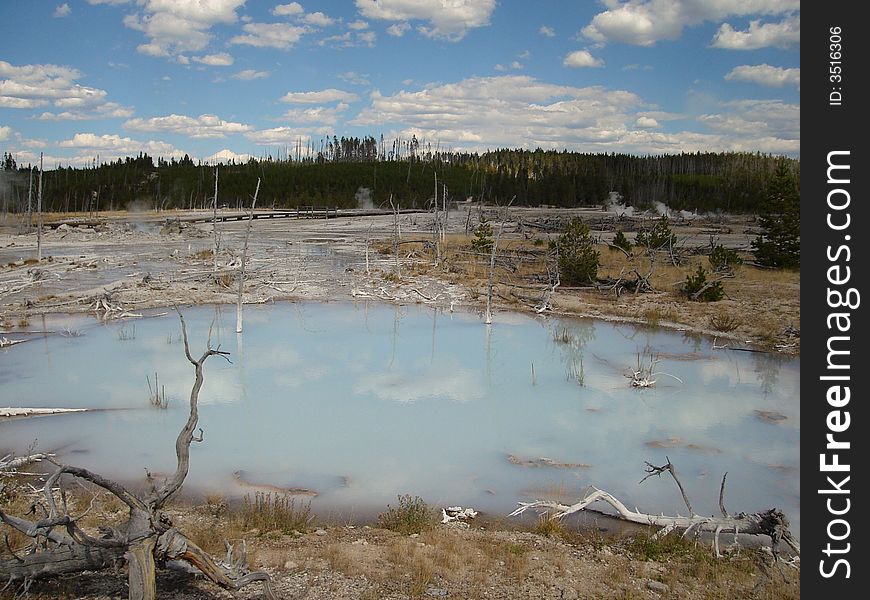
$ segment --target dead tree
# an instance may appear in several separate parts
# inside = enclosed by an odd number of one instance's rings
[[[40,166],[38,183],[37,202],[37,261],[41,263],[42,255],[42,236],[43,220],[42,209],[43,187],[43,154],[41,151],[40,156]]]
[[[213,202],[213,251],[213,270],[216,275],[218,268],[218,263],[219,241],[217,229],[217,214],[219,166],[216,163],[215,168],[215,188]]]
[[[669,459],[666,465],[658,467],[646,462],[646,475],[640,483],[654,475],[658,476],[668,471],[677,483],[690,516],[673,516],[649,514],[627,508],[622,502],[608,492],[589,486],[580,501],[570,506],[553,501],[518,502],[518,508],[509,516],[516,516],[528,509],[542,509],[546,511],[554,511],[550,518],[559,519],[585,509],[637,524],[654,526],[661,528],[655,535],[661,537],[675,530],[682,530],[684,538],[691,532],[697,535],[704,532],[713,534],[713,544],[716,555],[720,556],[719,537],[721,533],[734,533],[734,544],[737,544],[738,534],[763,535],[770,538],[772,551],[777,559],[779,543],[785,542],[796,554],[800,555],[800,546],[789,530],[789,521],[781,510],[774,508],[762,512],[729,514],[724,508],[724,489],[727,472],[723,477],[720,489],[719,502],[720,516],[702,516],[695,513],[673,466]],[[615,509],[617,514],[597,510],[588,507],[598,501],[605,502]]]
[[[254,194],[250,213],[249,214],[241,259],[239,285],[237,300],[237,317],[236,332],[241,334],[243,329],[242,316],[243,312],[242,303],[245,275],[246,259],[249,239],[252,227],[252,222],[261,180],[258,178],[256,189]]]
[[[228,353],[210,347],[196,360],[190,354],[184,317],[179,313],[186,357],[195,369],[195,381],[190,394],[189,418],[176,439],[177,466],[174,474],[159,484],[153,481],[149,491],[137,495],[116,482],[83,468],[62,464],[48,458],[56,467],[42,489],[45,516],[38,520],[30,520],[0,512],[0,522],[31,538],[32,544],[28,549],[16,552],[12,559],[0,561],[0,580],[11,583],[20,582],[26,590],[33,580],[74,573],[112,569],[126,564],[130,600],[154,600],[156,596],[156,569],[170,561],[182,561],[193,567],[211,581],[227,589],[236,590],[256,581],[263,581],[265,599],[274,600],[268,574],[261,572],[247,572],[243,559],[218,562],[196,545],[175,527],[163,507],[180,489],[189,471],[191,442],[202,442],[202,429],[196,437],[198,418],[198,396],[204,381],[203,365],[210,356],[228,357]],[[64,483],[70,478],[80,480],[108,492],[128,507],[128,518],[121,526],[101,526],[98,534],[83,530],[78,523],[83,515],[74,516],[65,503]],[[59,487],[62,502],[58,505],[56,493]]]

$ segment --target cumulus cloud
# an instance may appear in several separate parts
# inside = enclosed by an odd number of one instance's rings
[[[357,9],[365,18],[400,22],[406,24],[410,21],[423,21],[427,23],[418,27],[419,32],[428,37],[445,39],[457,41],[463,38],[469,30],[488,25],[490,17],[496,5],[495,0],[452,0],[448,3],[441,0],[356,0]],[[405,30],[394,30],[391,35],[402,35]]]
[[[800,43],[800,17],[796,15],[787,18],[780,22],[762,24],[760,20],[751,21],[746,31],[736,30],[728,23],[723,23],[711,41],[711,47],[734,50],[753,50],[768,47],[786,48]]]
[[[322,12],[307,13],[300,19],[305,23],[317,27],[326,27],[331,25],[336,21]]]
[[[728,17],[756,15],[778,15],[799,10],[799,0],[605,0],[606,10],[594,16],[592,20],[582,31],[584,37],[597,42],[618,42],[636,45],[649,46],[661,40],[677,40],[681,35],[684,27],[697,25],[707,21],[720,21]]]
[[[133,109],[113,102],[107,102],[90,109],[70,111],[54,112],[47,111],[40,114],[37,118],[38,120],[61,121],[75,121],[90,120],[110,118],[130,118],[134,113]]]
[[[17,66],[0,60],[0,107],[28,109],[41,107],[52,104],[57,108],[65,109],[68,116],[82,116],[89,112],[95,115],[115,113],[119,110],[129,110],[112,103],[106,102],[107,92],[100,89],[81,85],[75,81],[82,77],[81,73],[74,68],[50,64],[23,65]]]
[[[538,30],[539,34],[543,35],[547,37],[555,37],[556,34],[554,29],[547,26],[543,25]]]
[[[297,2],[292,2],[288,4],[280,5],[275,6],[271,11],[274,16],[287,16],[298,15],[304,13],[302,5]]]
[[[117,156],[124,156],[133,155],[139,152],[146,152],[153,156],[179,156],[184,154],[169,144],[153,140],[145,142],[137,141],[127,137],[122,137],[113,134],[99,135],[92,133],[77,133],[71,139],[60,141],[57,145],[62,148],[78,149],[90,152],[99,152],[104,155],[108,153]]]
[[[366,30],[369,26],[368,22],[361,20],[356,20],[348,23],[348,28],[352,30]]]
[[[249,125],[222,120],[215,115],[205,114],[195,118],[183,115],[171,114],[172,115],[144,119],[140,118],[132,119],[124,123],[124,127],[135,131],[160,132],[168,132],[180,134],[195,138],[220,138],[233,134],[244,133],[252,130]]]
[[[252,69],[246,69],[236,73],[232,76],[233,78],[246,81],[266,78],[270,76],[270,72],[264,71],[259,71]]]
[[[800,86],[800,68],[786,68],[776,67],[766,64],[759,65],[745,65],[737,66],[724,76],[725,80],[744,81],[754,83],[770,87],[781,87],[788,85]]]
[[[245,137],[258,145],[268,146],[273,145],[281,145],[295,142],[301,138],[305,144],[310,139],[306,136],[303,136],[298,128],[294,128],[283,126],[282,127],[253,131],[245,134]]]
[[[58,18],[66,17],[71,13],[71,9],[68,3],[64,3],[57,6],[53,13],[53,17]]]
[[[648,116],[640,116],[636,119],[635,124],[637,127],[645,129],[658,128],[661,126],[656,119]]]
[[[396,37],[402,37],[411,27],[409,23],[405,22],[400,22],[389,26],[386,31],[390,35]]]
[[[284,114],[284,118],[291,123],[302,124],[317,124],[334,126],[343,112],[347,110],[348,106],[346,103],[340,103],[333,107],[326,107],[322,106],[296,109],[290,109]]]
[[[350,84],[364,86],[370,84],[370,77],[368,74],[353,72],[355,71],[348,71],[337,75],[338,78]]]
[[[212,39],[210,28],[218,24],[231,24],[237,21],[236,10],[245,4],[245,0],[137,0],[142,11],[125,16],[123,23],[129,28],[143,32],[149,41],[137,47],[139,53],[157,57],[171,57],[184,52],[195,52],[203,50]]]
[[[387,97],[376,91],[371,94],[370,103],[348,124],[379,128],[392,127],[395,134],[440,142],[456,149],[479,150],[500,147],[567,149],[591,152],[665,153],[741,150],[793,154],[799,152],[799,107],[778,102],[750,101],[714,104],[716,109],[695,117],[648,110],[650,106],[634,93],[597,86],[577,87],[550,84],[528,76],[473,77],[455,83],[430,85],[419,91],[401,91]],[[652,125],[683,118],[699,131],[664,131]]]
[[[563,59],[563,65],[571,68],[603,67],[605,62],[592,56],[590,52],[586,50],[579,50],[570,53]]]
[[[248,23],[243,26],[244,35],[235,36],[229,40],[231,44],[243,44],[258,47],[268,47],[280,49],[288,49],[299,41],[305,33],[309,32],[308,27],[284,23]]]
[[[224,149],[204,158],[204,162],[211,164],[216,164],[220,163],[225,164],[229,163],[233,161],[237,163],[243,163],[248,161],[252,155],[243,153],[239,154],[229,149]]]
[[[232,56],[226,53],[216,53],[197,57],[193,57],[193,61],[210,66],[230,66],[235,62]]]
[[[8,139],[11,135],[12,132],[11,127],[7,126],[0,126],[0,141],[4,141]]]
[[[355,94],[334,88],[330,88],[319,91],[301,92],[290,92],[284,95],[281,99],[282,102],[296,104],[325,104],[333,102],[355,102],[359,97]]]

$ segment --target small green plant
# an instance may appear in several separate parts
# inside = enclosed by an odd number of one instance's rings
[[[693,300],[707,302],[713,302],[721,300],[724,296],[724,289],[721,281],[708,281],[706,271],[700,264],[694,275],[687,275],[686,280],[683,285],[683,293]]]
[[[566,531],[564,524],[558,519],[552,518],[549,514],[545,513],[539,516],[538,521],[534,529],[534,532],[545,537],[562,537],[565,535]]]
[[[619,230],[616,234],[612,243],[612,246],[621,249],[627,253],[631,253],[632,249],[632,246],[622,230]]]
[[[660,561],[681,557],[688,557],[696,554],[697,548],[694,542],[686,539],[679,535],[668,535],[656,537],[653,533],[644,532],[635,536],[629,544],[629,551],[638,558],[648,561]]]
[[[545,241],[541,238],[535,238],[532,244],[536,247],[540,247],[545,245]]]
[[[398,495],[398,507],[387,506],[387,510],[378,516],[377,526],[390,530],[405,534],[421,533],[432,528],[436,521],[434,511],[418,496]]]
[[[558,254],[558,266],[562,284],[575,285],[587,283],[592,283],[596,282],[600,255],[594,248],[589,228],[581,219],[575,217],[569,223],[566,230],[555,243]]]
[[[737,252],[726,248],[720,244],[714,246],[709,257],[710,264],[714,272],[719,273],[729,273],[733,272],[734,267],[741,265],[744,262]]]
[[[639,231],[636,237],[636,244],[640,246],[644,246],[651,250],[669,249],[676,243],[676,237],[671,230],[668,217],[664,214],[649,231],[645,230]]]
[[[235,515],[239,523],[244,529],[257,529],[264,533],[276,531],[289,535],[294,532],[305,533],[308,529],[313,518],[310,514],[310,502],[297,508],[295,500],[289,494],[285,494],[256,492],[253,497],[246,495],[241,510]]]
[[[493,230],[491,225],[482,215],[480,221],[480,222],[474,231],[474,238],[470,244],[475,252],[487,254],[491,253],[494,244],[493,235]]]

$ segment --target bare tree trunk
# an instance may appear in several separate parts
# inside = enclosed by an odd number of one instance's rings
[[[37,261],[41,263],[42,255],[42,230],[43,222],[42,209],[43,187],[43,154],[41,151],[40,156],[40,167],[38,183],[37,214],[38,225],[37,226]]]
[[[390,205],[393,210],[394,218],[394,227],[393,250],[395,261],[395,272],[397,277],[401,277],[401,273],[399,257],[399,244],[401,233],[400,234],[399,217],[399,205],[393,203],[392,194],[391,194],[389,199]]]
[[[249,238],[252,227],[253,216],[261,181],[258,177],[257,184],[248,220],[241,259],[238,295],[237,300],[237,317],[236,332],[241,334],[243,329],[242,320],[242,316],[243,310],[242,299],[245,277],[246,258]]]
[[[218,267],[218,255],[219,247],[217,229],[217,213],[219,166],[215,165],[215,189],[213,201],[213,269],[216,274]]]
[[[27,212],[27,228],[29,232],[33,225],[32,214],[32,199],[33,177],[33,170],[31,167],[29,170],[29,185],[28,189]]]

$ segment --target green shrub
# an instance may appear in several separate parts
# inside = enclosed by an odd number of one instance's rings
[[[795,268],[800,267],[800,199],[797,179],[790,169],[787,163],[783,162],[778,166],[770,183],[768,195],[760,210],[759,222],[763,230],[761,235],[752,242],[753,251],[759,264],[770,267]]]
[[[643,230],[639,232],[636,237],[636,243],[637,245],[646,247],[651,250],[656,250],[669,248],[676,243],[676,237],[671,230],[668,217],[663,214],[653,227],[649,231]]]
[[[726,248],[722,244],[714,246],[709,258],[710,264],[714,271],[718,273],[727,273],[732,271],[734,267],[742,264],[742,259],[736,251]]]
[[[575,217],[570,221],[564,234],[561,235],[555,245],[558,252],[558,264],[561,282],[567,285],[573,285],[596,282],[599,263],[599,254],[594,248],[589,228],[581,219]]]
[[[724,296],[724,289],[721,281],[708,282],[705,269],[700,264],[694,275],[687,275],[686,280],[683,285],[683,292],[691,299],[706,302],[713,302],[721,300]]]
[[[387,506],[387,510],[378,516],[378,526],[390,530],[405,534],[421,533],[432,528],[436,520],[434,511],[418,496],[412,497],[408,495],[398,495],[398,507]]]
[[[253,498],[246,494],[241,509],[236,516],[241,526],[245,529],[258,529],[264,533],[277,530],[285,534],[289,534],[295,531],[302,533],[306,531],[313,518],[310,514],[310,502],[296,508],[295,499],[285,494],[256,492]]]
[[[616,234],[612,243],[612,245],[623,250],[629,254],[632,250],[632,246],[623,231],[619,230]]]
[[[491,253],[494,244],[493,235],[493,230],[491,224],[483,217],[481,217],[479,225],[474,229],[474,238],[471,243],[472,247],[476,252],[488,254]]]

